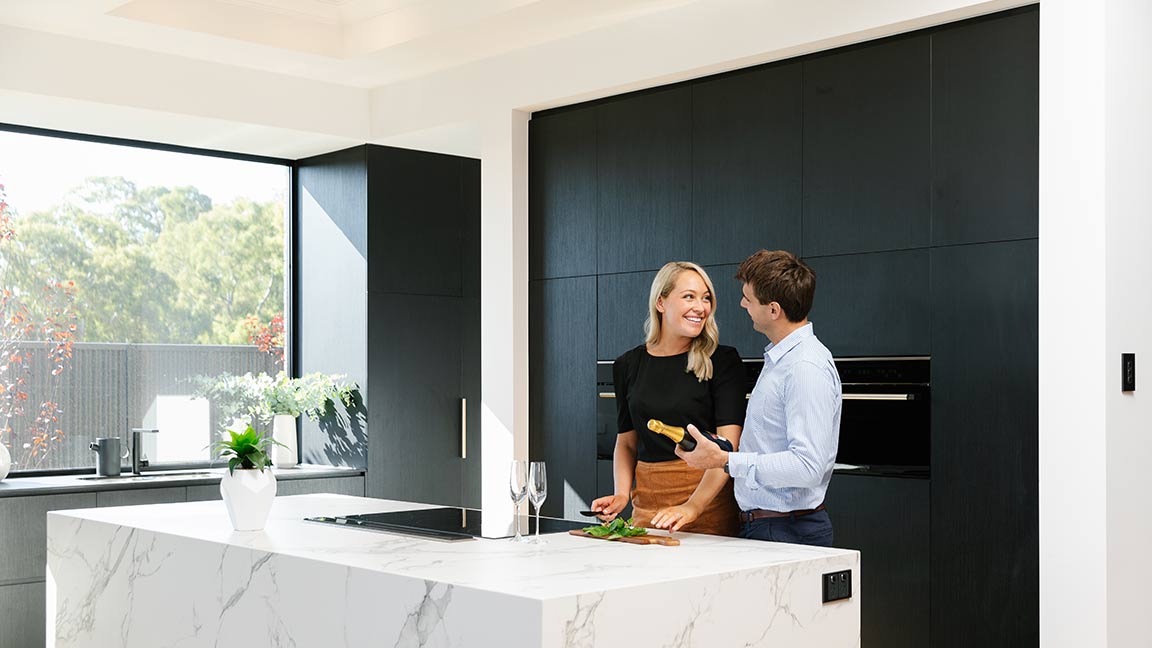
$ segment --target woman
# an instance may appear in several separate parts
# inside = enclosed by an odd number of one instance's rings
[[[746,407],[743,365],[735,348],[718,345],[718,329],[714,319],[714,289],[706,272],[694,263],[674,262],[666,264],[656,275],[650,291],[645,343],[621,355],[613,364],[618,413],[618,433],[614,454],[615,494],[594,500],[591,507],[604,520],[611,520],[626,507],[631,493],[634,525],[734,536],[738,528],[738,512],[729,478],[721,469],[702,471],[688,467],[674,452],[674,442],[647,429],[647,420],[655,419],[680,428],[692,423],[700,430],[714,431],[737,447]]]

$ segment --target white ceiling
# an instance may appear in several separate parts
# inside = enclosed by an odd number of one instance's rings
[[[504,155],[511,114],[559,106],[754,65],[1008,8],[1028,0],[0,0],[0,123],[295,159],[369,142],[478,157],[488,150]]]
[[[683,0],[0,0],[0,24],[19,28],[359,88],[372,88],[583,33],[698,1]]]

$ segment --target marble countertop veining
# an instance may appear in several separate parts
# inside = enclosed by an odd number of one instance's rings
[[[855,563],[856,551],[784,544],[686,533],[677,534],[683,544],[677,547],[617,543],[559,534],[545,535],[546,545],[519,544],[508,540],[439,541],[304,522],[306,517],[434,508],[428,505],[339,495],[319,494],[276,498],[266,529],[256,532],[233,532],[221,502],[195,502],[53,512],[48,515],[78,518],[82,527],[92,522],[223,545],[220,550],[236,547],[326,563],[345,568],[359,569],[538,600],[545,600],[621,588],[647,586],[706,576],[735,577],[758,574],[820,558],[842,558]]]
[[[184,486],[218,483],[227,467],[220,466],[166,471],[161,470],[145,472],[143,476],[131,476],[126,472],[119,477],[93,479],[94,473],[82,474],[20,477],[10,476],[0,482],[0,497],[47,495],[86,492]],[[308,479],[330,477],[346,477],[364,474],[363,469],[332,466],[302,464],[295,468],[272,468],[278,480]]]

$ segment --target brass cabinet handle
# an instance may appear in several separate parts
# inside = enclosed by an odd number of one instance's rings
[[[913,395],[908,393],[851,393],[842,395],[842,400],[864,400],[875,401],[898,400],[913,400]]]
[[[467,459],[467,399],[462,397],[461,402],[461,454],[460,452],[461,459]]]

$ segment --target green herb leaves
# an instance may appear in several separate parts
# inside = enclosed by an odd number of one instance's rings
[[[648,531],[644,528],[631,526],[634,519],[630,518],[626,520],[618,517],[611,522],[606,524],[586,527],[583,530],[593,536],[599,538],[610,540],[623,537],[630,537],[646,535]]]

